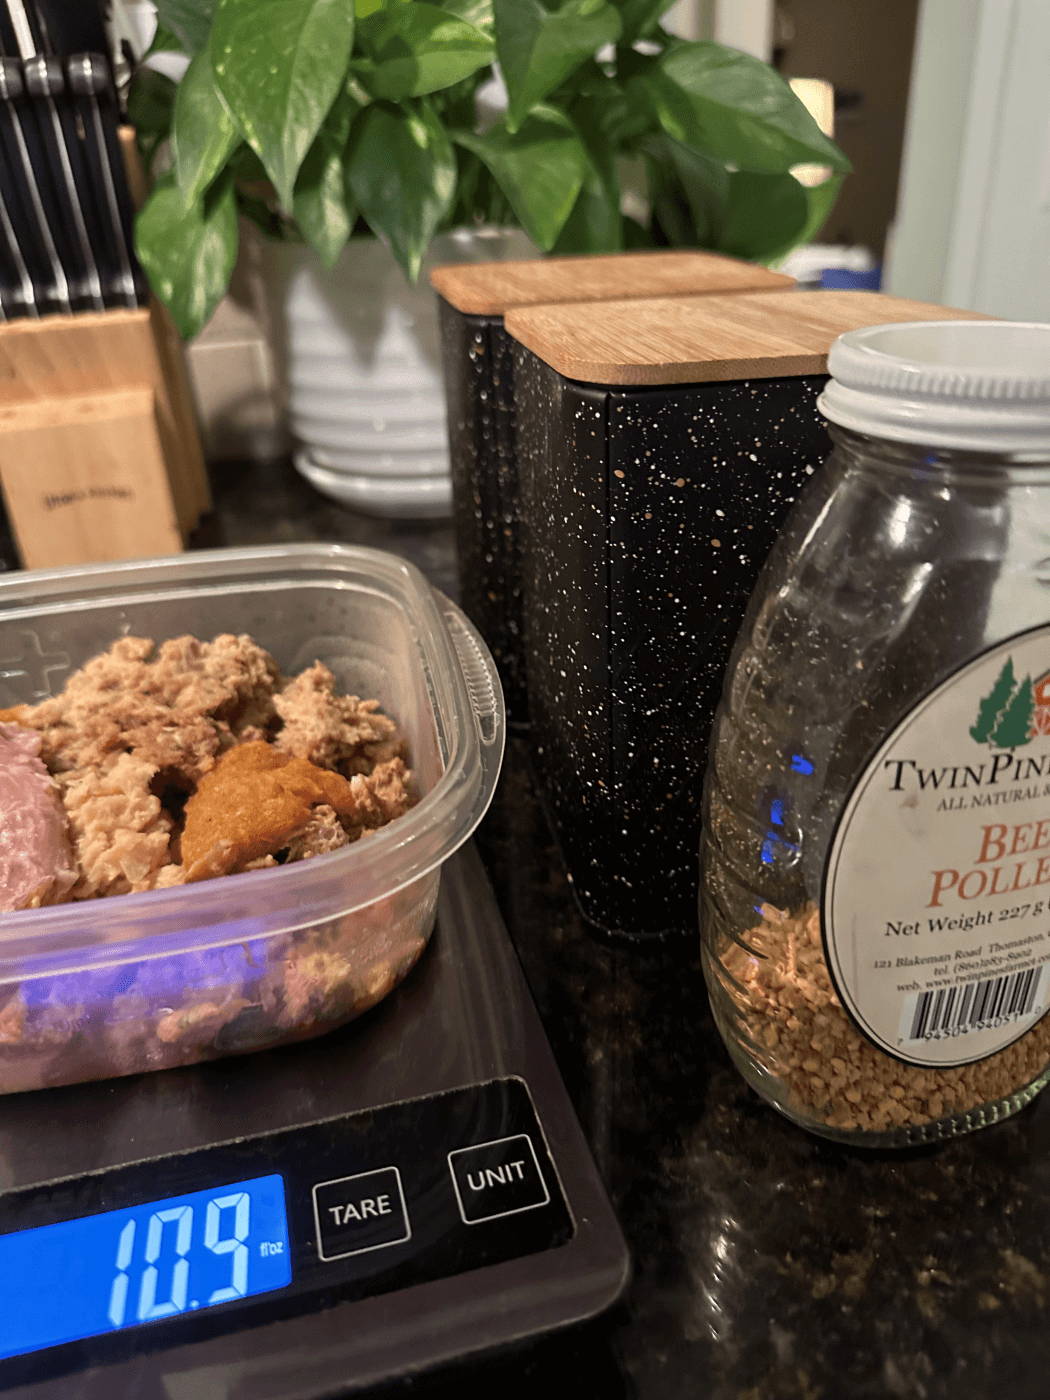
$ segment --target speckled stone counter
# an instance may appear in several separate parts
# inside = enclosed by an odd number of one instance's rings
[[[446,1400],[477,1396],[500,1400],[573,1393],[585,1400],[876,1400],[1046,1400],[1050,1389],[1050,1096],[1002,1125],[936,1148],[897,1154],[866,1154],[809,1138],[761,1104],[730,1067],[708,1015],[693,933],[639,950],[598,943],[580,921],[532,792],[524,741],[512,741],[497,802],[482,830],[481,845],[564,1076],[634,1253],[635,1277],[623,1304],[606,1319],[578,1332],[392,1389],[392,1393]],[[215,471],[218,511],[197,537],[202,546],[318,538],[378,545],[411,557],[443,588],[454,586],[450,528],[373,522],[326,503],[284,466]]]

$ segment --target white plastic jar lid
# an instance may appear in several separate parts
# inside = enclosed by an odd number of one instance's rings
[[[817,402],[829,422],[875,437],[939,448],[1050,457],[1050,324],[981,320],[914,322],[881,325],[847,332],[836,338],[829,355],[830,380]]]

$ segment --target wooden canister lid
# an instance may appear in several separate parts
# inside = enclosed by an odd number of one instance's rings
[[[476,315],[503,315],[512,308],[564,302],[590,302],[628,298],[657,297],[790,288],[793,278],[723,255],[697,251],[648,251],[631,253],[438,266],[430,274],[431,284],[440,295],[460,312]]]
[[[603,385],[661,385],[826,374],[827,356],[835,337],[845,331],[888,322],[955,319],[986,319],[975,313],[864,291],[790,291],[609,301],[599,303],[538,306],[508,310],[505,325],[510,334],[567,379]]]

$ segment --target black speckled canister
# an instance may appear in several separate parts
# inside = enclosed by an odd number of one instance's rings
[[[440,297],[439,306],[461,605],[483,633],[499,669],[510,723],[522,725],[527,717],[523,648],[519,515],[515,439],[512,342],[504,330],[502,317],[464,314]]]
[[[729,654],[763,562],[801,488],[825,460],[831,445],[814,402],[825,381],[826,352],[838,331],[885,320],[930,319],[943,310],[871,294],[800,292],[741,298],[723,297],[670,302],[591,308],[574,330],[561,307],[511,314],[507,328],[527,344],[515,349],[519,463],[523,493],[527,675],[536,776],[584,917],[603,930],[644,938],[696,923],[701,788],[709,735]],[[588,382],[602,374],[609,378],[675,377],[689,381],[667,384]],[[634,327],[619,366],[610,358],[619,334]]]
[[[763,268],[709,253],[676,251],[452,265],[435,268],[430,278],[438,293],[462,606],[484,635],[500,670],[510,723],[520,727],[528,721],[524,649],[524,616],[512,342],[504,328],[504,315],[515,308],[573,302],[782,289],[792,280]]]

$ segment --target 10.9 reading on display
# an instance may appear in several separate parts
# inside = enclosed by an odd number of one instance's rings
[[[292,1282],[283,1177],[271,1175],[0,1236],[0,1357],[8,1357],[116,1331],[282,1288]]]

